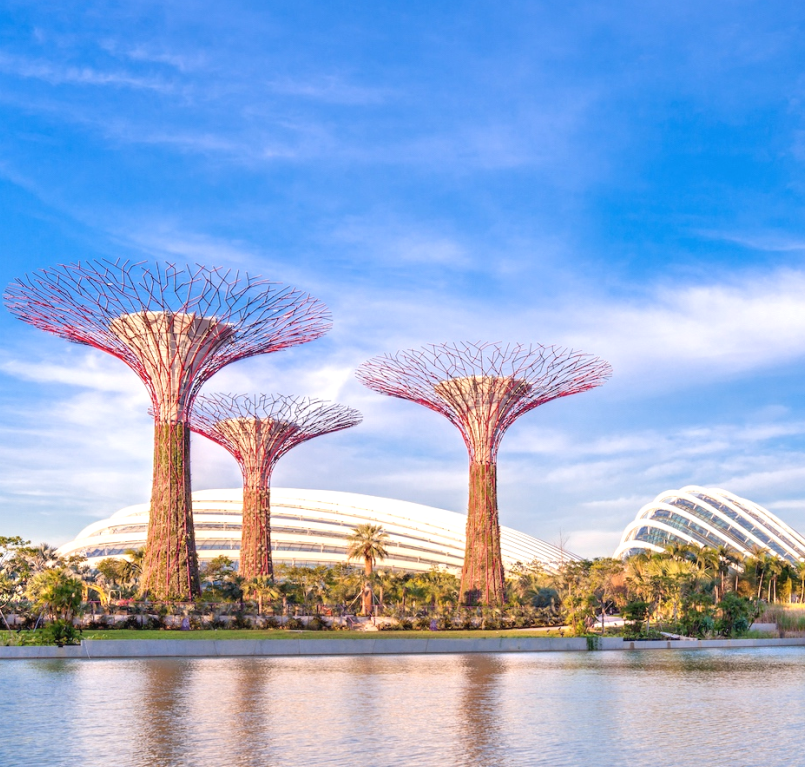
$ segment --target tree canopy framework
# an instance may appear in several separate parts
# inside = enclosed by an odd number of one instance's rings
[[[297,445],[319,436],[358,425],[362,420],[361,414],[352,408],[315,399],[278,395],[236,395],[215,394],[199,396],[194,406],[190,423],[191,429],[220,444],[234,456],[240,466],[243,477],[243,520],[239,572],[245,579],[261,575],[273,576],[270,527],[270,485],[272,472],[280,458]]]
[[[68,340],[100,349],[121,359],[142,379],[150,395],[155,422],[154,472],[148,534],[142,581],[143,592],[157,599],[188,599],[200,592],[190,499],[188,418],[194,399],[203,383],[224,366],[244,357],[272,352],[315,339],[331,328],[330,313],[322,302],[291,287],[227,269],[166,264],[150,267],[144,263],[100,260],[42,269],[10,283],[3,298],[10,312],[22,320]]]
[[[552,400],[589,390],[604,383],[611,376],[611,365],[595,356],[555,346],[484,343],[460,343],[429,346],[371,358],[358,368],[357,377],[366,386],[382,394],[415,402],[443,415],[460,430],[468,450],[470,462],[469,497],[465,556],[461,582],[461,599],[469,604],[481,601],[487,604],[502,603],[504,596],[504,576],[500,548],[496,467],[498,450],[505,431],[523,414]]]

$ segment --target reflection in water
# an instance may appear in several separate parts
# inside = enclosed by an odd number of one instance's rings
[[[463,683],[459,698],[458,714],[461,733],[460,742],[463,754],[461,764],[474,765],[505,765],[509,763],[507,757],[505,739],[502,735],[499,720],[501,713],[498,703],[498,687],[506,667],[505,661],[501,662],[504,656],[494,655],[463,655],[462,669]]]
[[[327,658],[0,662],[0,766],[83,767],[283,767],[317,765],[507,767],[601,765],[700,767],[704,765],[754,767],[796,764],[805,747],[802,719],[805,714],[805,647],[761,650]]]
[[[183,764],[188,736],[188,724],[191,728],[195,713],[189,704],[187,693],[188,679],[192,672],[192,661],[180,663],[165,659],[155,659],[144,664],[139,671],[144,677],[138,704],[134,709],[136,763],[145,767],[166,767]]]
[[[232,660],[232,705],[222,712],[222,745],[227,753],[232,755],[231,764],[240,767],[272,767],[274,760],[269,758],[273,748],[271,729],[273,714],[273,707],[280,704],[279,689],[275,690],[277,695],[272,695],[272,667],[266,663],[257,663],[247,660]]]

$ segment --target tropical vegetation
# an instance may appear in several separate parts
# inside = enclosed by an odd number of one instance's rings
[[[784,632],[805,631],[805,612],[794,609],[805,604],[805,564],[793,565],[760,549],[743,558],[734,551],[674,545],[661,552],[648,552],[627,559],[568,560],[549,570],[539,562],[519,563],[507,572],[505,605],[498,607],[463,607],[459,602],[459,581],[455,574],[438,568],[422,573],[401,572],[381,566],[386,555],[386,533],[377,525],[360,525],[351,536],[348,561],[328,567],[277,566],[275,577],[241,578],[234,561],[222,556],[204,564],[201,569],[202,595],[192,603],[155,603],[138,597],[143,551],[129,550],[124,558],[103,559],[91,568],[83,558],[60,558],[53,548],[14,537],[0,537],[0,627],[12,641],[78,642],[82,627],[139,629],[226,628],[342,629],[356,626],[359,614],[371,617],[372,628],[383,630],[427,629],[454,630],[552,627],[567,635],[614,634],[637,640],[669,636],[705,637],[743,635],[762,612]]]

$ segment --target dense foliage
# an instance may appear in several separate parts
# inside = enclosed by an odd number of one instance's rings
[[[222,627],[349,628],[359,613],[371,614],[378,629],[476,629],[530,627],[561,627],[561,632],[582,635],[598,632],[640,639],[673,634],[695,637],[744,635],[766,605],[805,601],[805,565],[793,566],[761,550],[742,560],[734,551],[673,546],[662,552],[638,555],[624,561],[606,558],[563,562],[552,572],[537,562],[515,565],[506,575],[506,606],[499,608],[462,607],[458,602],[459,578],[440,568],[417,574],[391,571],[378,566],[385,555],[382,530],[356,530],[352,563],[313,567],[277,566],[275,579],[263,576],[245,581],[230,558],[220,556],[201,567],[202,596],[192,603],[164,604],[145,601],[138,597],[143,551],[128,551],[125,559],[109,558],[91,567],[81,558],[62,559],[47,545],[34,546],[19,538],[0,538],[0,622],[7,629],[36,629],[38,641],[77,642],[80,626],[172,628],[205,626]],[[607,616],[622,616],[624,626],[608,626]]]

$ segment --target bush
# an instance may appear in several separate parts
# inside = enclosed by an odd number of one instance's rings
[[[714,607],[712,598],[708,594],[700,593],[695,593],[683,599],[681,608],[680,625],[682,633],[687,636],[699,638],[703,638],[713,630],[715,624],[714,617]]]
[[[76,645],[80,644],[81,636],[81,629],[75,627],[70,620],[56,620],[39,631],[37,639],[39,644],[48,645],[55,645],[59,647],[66,645]]]
[[[427,615],[422,615],[415,618],[411,621],[413,629],[418,630],[428,630],[430,626],[431,617]]]
[[[731,637],[740,636],[747,633],[755,616],[755,607],[752,601],[733,592],[727,592],[718,605],[720,616],[715,623],[715,630],[720,636]]]
[[[378,631],[399,631],[404,629],[399,621],[395,621],[393,622],[385,622],[377,624]]]
[[[284,625],[285,630],[303,630],[305,627],[302,621],[295,617],[290,617]]]
[[[649,613],[650,605],[647,601],[635,600],[626,604],[620,611],[625,623],[624,638],[631,639],[637,639],[643,637],[645,632],[644,628],[646,619]]]
[[[330,626],[319,616],[313,616],[308,622],[306,628],[312,631],[329,630]]]
[[[242,611],[237,611],[233,617],[230,627],[236,629],[249,629],[253,628],[251,621],[245,615]]]

